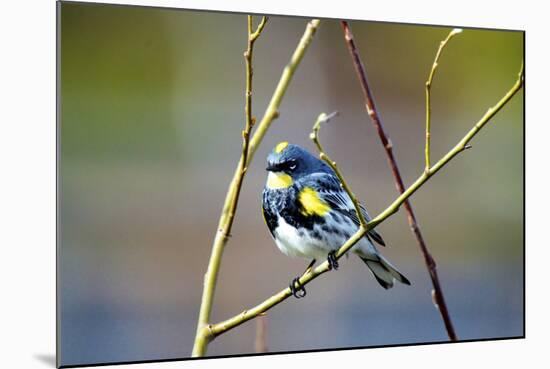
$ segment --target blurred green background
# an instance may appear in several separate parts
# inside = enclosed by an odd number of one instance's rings
[[[61,3],[60,22],[60,229],[58,285],[61,365],[188,357],[191,352],[203,280],[224,195],[240,154],[244,109],[244,51],[246,47],[246,15],[71,3]],[[459,338],[480,339],[523,335],[523,90],[472,141],[473,149],[461,154],[411,198],[426,240],[438,263],[441,280]],[[288,258],[279,252],[261,218],[260,195],[266,178],[265,157],[277,142],[285,140],[314,149],[307,136],[318,113],[338,110],[342,114],[320,133],[328,152],[337,160],[357,195],[375,216],[397,197],[393,179],[378,138],[364,110],[360,89],[337,20],[324,20],[291,84],[276,120],[258,152],[246,178],[233,231],[223,259],[213,314],[214,322],[227,318],[279,291],[306,266],[309,260]],[[411,287],[399,285],[388,291],[382,290],[363,265],[354,258],[343,261],[340,269],[311,284],[304,300],[290,299],[268,313],[267,344],[270,352],[439,341],[447,339],[441,319],[430,298],[431,284],[415,240],[408,227],[403,209],[378,227],[389,246],[381,250],[413,282]],[[448,33],[450,28],[355,21],[351,24],[364,61],[380,114],[390,136],[406,184],[410,184],[424,169],[424,84],[439,43]],[[523,57],[523,34],[519,32],[465,29],[445,50],[433,86],[432,152],[434,161],[446,152],[514,83]],[[280,75],[305,28],[307,19],[272,16],[254,50],[253,113],[260,118]],[[213,341],[209,355],[254,353],[255,324],[254,320]]]

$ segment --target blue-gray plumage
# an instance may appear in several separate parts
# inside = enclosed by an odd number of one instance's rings
[[[263,193],[263,214],[267,225],[279,249],[287,255],[318,259],[331,258],[331,254],[344,244],[358,229],[359,220],[349,195],[344,191],[337,176],[327,164],[299,146],[281,142],[267,157],[268,178]],[[383,239],[375,230],[372,230],[349,251],[358,255],[368,267],[383,288],[392,288],[394,279],[409,285],[411,283],[379,253],[372,241],[385,245]],[[365,208],[361,206],[362,212],[367,222],[370,218]]]

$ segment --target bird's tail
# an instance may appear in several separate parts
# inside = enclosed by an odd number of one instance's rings
[[[376,279],[381,286],[386,289],[393,287],[393,283],[394,279],[399,281],[402,283],[409,285],[411,284],[409,280],[402,274],[381,255],[377,254],[378,255],[369,255],[369,258],[364,257],[360,256],[361,260],[365,263],[373,274]]]

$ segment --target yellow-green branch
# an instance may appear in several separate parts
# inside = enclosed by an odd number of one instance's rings
[[[311,42],[320,22],[319,20],[311,20],[308,24],[302,37],[284,70],[263,117],[251,138],[249,140],[250,129],[254,123],[251,113],[249,98],[252,74],[251,63],[247,63],[247,86],[245,111],[246,117],[245,132],[248,127],[248,133],[243,132],[243,150],[239,162],[229,186],[213,243],[212,250],[207,270],[204,277],[204,284],[200,310],[197,325],[197,331],[192,354],[193,357],[202,356],[206,353],[206,349],[212,335],[204,334],[204,330],[208,329],[213,303],[215,289],[223,252],[232,228],[243,178],[258,147],[274,119],[279,115],[278,109],[295,72]],[[263,18],[256,30],[252,32],[252,22],[248,17],[248,43],[249,47],[257,39],[265,26],[267,19]],[[252,57],[251,51],[248,56]]]
[[[456,35],[462,32],[462,29],[453,29],[445,39],[441,42],[437,52],[429,74],[428,79],[425,84],[426,98],[426,116],[425,159],[425,171],[428,171],[430,168],[430,152],[431,118],[431,87],[436,70],[437,70],[439,59],[443,50],[449,41]]]
[[[468,148],[468,143],[490,120],[523,86],[523,65],[522,65],[518,78],[510,90],[501,98],[497,104],[490,108],[466,135],[443,157],[432,167],[428,170],[423,172],[417,180],[410,186],[389,206],[381,213],[376,217],[367,223],[366,227],[360,226],[356,233],[343,244],[334,256],[339,259],[365,235],[369,231],[398,211],[401,205],[421,187],[426,182],[457,155]],[[218,323],[205,326],[199,332],[203,339],[209,341],[233,328],[234,328],[259,315],[264,313],[273,307],[282,302],[292,295],[290,288],[285,288],[267,299],[258,305],[244,311],[233,317]],[[299,283],[304,286],[322,274],[330,270],[327,260],[314,269],[310,269],[299,278]]]

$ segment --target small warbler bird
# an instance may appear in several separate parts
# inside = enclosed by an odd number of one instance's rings
[[[279,249],[286,255],[313,258],[306,271],[313,266],[317,259],[327,258],[330,269],[338,269],[338,263],[334,254],[358,229],[360,224],[353,203],[335,173],[327,164],[299,146],[281,141],[267,157],[268,178],[263,193],[263,213],[265,221]],[[384,239],[374,230],[370,230],[365,237],[355,244],[350,251],[356,254],[365,263],[381,286],[386,289],[393,287],[394,279],[410,286],[409,280],[404,276],[379,253],[372,240],[385,247]],[[290,287],[293,295],[298,298],[305,296],[306,292],[298,277],[291,282]],[[362,213],[366,220],[370,218],[365,208],[361,206]]]

